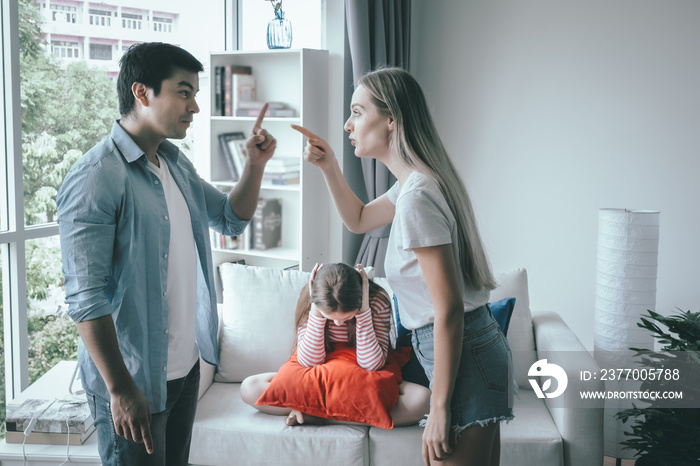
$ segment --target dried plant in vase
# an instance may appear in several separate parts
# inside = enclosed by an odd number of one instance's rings
[[[269,49],[287,49],[291,47],[292,41],[292,26],[290,21],[284,17],[284,12],[282,9],[282,0],[265,0],[270,2],[274,9],[275,18],[269,21],[267,28],[267,44]]]

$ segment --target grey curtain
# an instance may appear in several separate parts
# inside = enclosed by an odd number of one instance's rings
[[[409,68],[410,16],[410,0],[345,0],[346,19],[354,82],[356,83],[362,75],[369,71],[383,66]],[[361,245],[356,262],[375,268],[376,276],[385,277],[384,261],[391,224],[366,233]],[[369,202],[383,194],[397,181],[384,164],[373,159],[361,159],[362,167]]]

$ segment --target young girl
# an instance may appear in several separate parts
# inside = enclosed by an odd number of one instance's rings
[[[500,457],[499,421],[512,419],[512,366],[510,348],[486,304],[495,283],[480,237],[467,192],[448,156],[432,120],[422,90],[409,73],[396,67],[367,73],[358,84],[351,100],[351,114],[345,125],[357,157],[379,159],[399,180],[388,192],[366,205],[352,191],[343,176],[333,151],[327,142],[302,127],[292,126],[309,138],[304,158],[321,169],[337,210],[348,229],[355,233],[363,233],[393,222],[386,253],[385,272],[397,299],[401,323],[413,332],[412,344],[429,380],[432,391],[431,409],[423,435],[422,453],[425,464],[498,465]]]
[[[383,288],[368,279],[362,266],[358,265],[359,271],[343,263],[314,266],[309,284],[302,289],[296,306],[295,317],[297,332],[296,350],[298,363],[307,368],[322,364],[326,361],[326,355],[332,351],[334,343],[343,343],[355,347],[357,364],[365,370],[374,371],[382,369],[386,362],[389,346],[389,335],[391,312],[389,296]],[[399,386],[399,399],[390,414],[396,426],[415,424],[428,413],[430,393],[427,388],[408,382],[402,382]],[[276,373],[265,373],[246,378],[241,385],[241,396],[246,403],[263,412],[279,415],[287,415],[287,424],[291,426],[308,422],[322,422],[321,420],[291,409],[255,404],[270,383]]]

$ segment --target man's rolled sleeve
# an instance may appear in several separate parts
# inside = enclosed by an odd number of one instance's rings
[[[116,227],[114,202],[110,196],[110,183],[100,177],[100,168],[86,164],[80,167],[74,167],[67,176],[57,196],[58,221],[61,244],[66,302],[69,306],[68,314],[76,322],[95,319],[112,313],[113,309],[108,300],[105,291],[111,279],[111,268]]]
[[[241,235],[250,222],[249,220],[242,220],[235,214],[231,207],[228,196],[206,182],[201,180],[205,196],[210,226],[224,235],[233,236]]]

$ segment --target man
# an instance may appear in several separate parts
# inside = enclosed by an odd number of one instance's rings
[[[57,196],[58,216],[69,315],[76,321],[81,338],[79,361],[82,380],[95,421],[102,464],[155,465],[187,465],[199,383],[199,356],[211,364],[218,364],[216,341],[217,318],[216,301],[208,230],[209,226],[226,235],[239,235],[245,228],[256,209],[264,167],[276,149],[276,140],[260,126],[267,107],[262,110],[247,142],[248,156],[240,181],[228,196],[199,178],[191,162],[166,138],[182,139],[199,109],[195,99],[202,64],[184,49],[163,43],[147,43],[132,46],[121,59],[118,89],[121,119],[114,123],[111,135],[87,152],[69,171]]]

